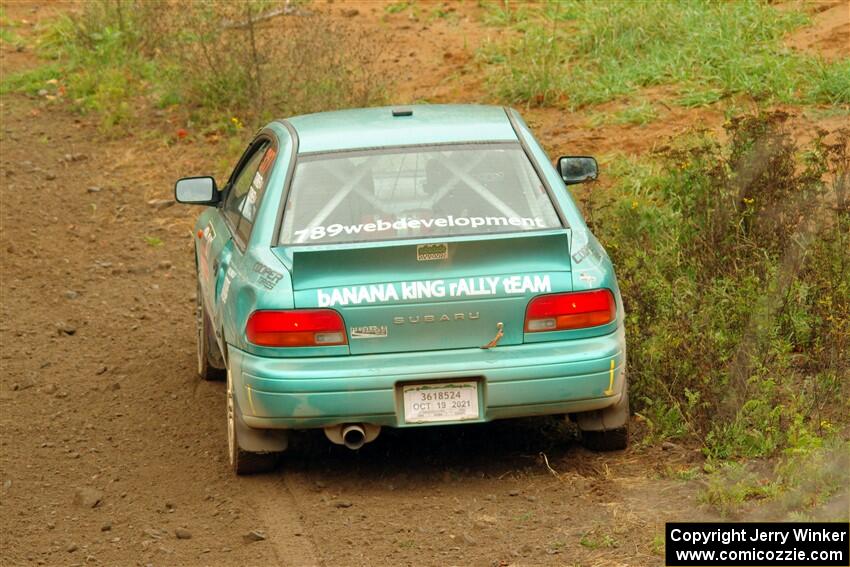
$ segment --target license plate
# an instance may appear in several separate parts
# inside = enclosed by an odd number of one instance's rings
[[[461,383],[414,385],[403,385],[404,416],[406,423],[420,423],[479,419],[478,395],[476,382],[461,382]]]

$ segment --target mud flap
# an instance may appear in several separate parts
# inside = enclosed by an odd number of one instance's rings
[[[280,452],[285,451],[288,447],[288,431],[284,430],[266,429],[255,429],[248,426],[244,421],[236,399],[234,399],[234,406],[236,437],[239,448],[244,451],[254,453],[263,453]]]
[[[579,413],[575,415],[576,422],[579,428],[583,431],[607,431],[620,428],[627,424],[629,417],[629,405],[628,388],[627,379],[622,381],[623,386],[619,401],[613,405],[603,409]]]

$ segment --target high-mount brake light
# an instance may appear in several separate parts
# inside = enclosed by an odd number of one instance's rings
[[[246,335],[249,342],[257,346],[276,347],[299,347],[330,346],[348,344],[343,320],[339,313],[330,309],[294,309],[296,310],[255,311],[249,316],[246,326]]]
[[[606,288],[596,290],[544,295],[533,298],[528,304],[525,322],[525,332],[537,332],[576,329],[598,326],[612,322],[616,316],[616,304],[612,292]]]

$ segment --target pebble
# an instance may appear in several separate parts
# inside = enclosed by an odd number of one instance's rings
[[[79,295],[79,293],[73,290],[68,290],[64,292],[65,299],[66,298],[72,300],[77,298]]]
[[[4,481],[3,485],[3,489],[5,490],[9,490],[12,486],[12,480],[10,479],[8,479]]]
[[[111,531],[112,527],[112,523],[111,522],[107,522],[100,527],[101,531],[104,532]]]
[[[45,179],[50,180],[54,180],[57,178],[56,177],[55,173],[51,172],[46,172],[45,175]]]
[[[681,449],[681,447],[675,443],[668,441],[664,441],[662,444],[662,450],[676,450]]]
[[[159,262],[158,267],[160,269],[171,269],[173,265],[171,261],[167,260],[164,260]]]
[[[102,502],[103,496],[102,492],[93,488],[87,487],[77,488],[74,498],[74,503],[85,508],[93,508],[98,506]]]
[[[248,542],[252,542],[261,541],[267,539],[267,536],[264,531],[260,530],[253,530],[243,537]]]
[[[342,9],[341,12],[342,16],[349,18],[352,17],[359,15],[359,10],[357,9],[352,8],[350,9]]]
[[[178,540],[179,539],[189,539],[193,538],[191,533],[188,529],[182,528],[178,528],[175,530],[175,534]]]
[[[72,543],[68,545],[66,549],[67,552],[71,553],[77,550],[78,548],[77,544],[73,543]]]
[[[97,186],[91,186],[87,188],[87,192],[90,193],[98,193],[102,191],[102,188]]]
[[[509,497],[510,496],[518,496],[520,493],[520,491],[516,489],[513,489],[508,492]]]
[[[345,500],[341,500],[334,502],[334,507],[339,508],[348,508],[352,506],[352,502]]]
[[[59,321],[56,325],[57,333],[60,335],[66,335],[70,336],[75,334],[77,329],[74,325],[64,322]]]

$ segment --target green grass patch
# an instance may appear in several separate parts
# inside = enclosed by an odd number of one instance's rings
[[[574,107],[606,102],[654,85],[679,85],[682,90],[679,102],[687,107],[710,104],[723,97],[743,93],[760,100],[849,104],[847,60],[829,64],[783,47],[782,37],[808,22],[806,14],[797,10],[779,10],[759,1],[707,2],[700,0],[672,0],[668,2],[633,2],[614,4],[604,1],[552,0],[533,10],[529,6],[515,7],[510,3],[494,4],[484,21],[489,24],[515,27],[520,36],[501,39],[483,47],[478,57],[488,67],[488,84],[495,95],[508,102],[541,105],[564,103]]]
[[[254,127],[274,117],[354,106],[368,106],[384,99],[384,79],[370,71],[375,49],[340,24],[316,14],[289,18],[278,15],[279,3],[266,0],[253,0],[237,3],[213,3],[167,4],[127,0],[93,0],[84,4],[81,11],[56,17],[39,29],[38,53],[52,61],[45,67],[3,80],[2,91],[38,92],[45,80],[56,79],[57,94],[83,112],[96,112],[105,131],[128,129],[138,125],[150,108],[166,109],[195,130],[207,129],[212,125],[227,125],[232,116]]]

